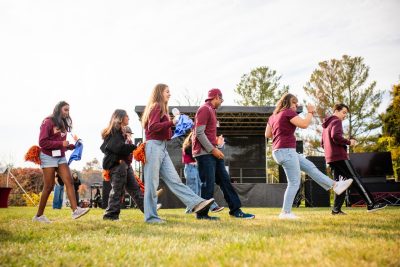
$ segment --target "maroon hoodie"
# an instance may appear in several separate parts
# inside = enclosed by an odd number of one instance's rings
[[[343,138],[343,131],[342,122],[337,116],[333,115],[326,118],[322,125],[323,129],[322,136],[321,145],[325,151],[325,158],[327,163],[343,160],[348,160],[347,145],[350,145],[350,140]]]
[[[60,158],[65,156],[65,151],[74,149],[76,147],[72,144],[69,144],[68,147],[63,147],[63,143],[67,138],[67,133],[61,132],[55,125],[51,118],[47,117],[48,118],[44,119],[40,128],[39,143],[40,148],[41,146],[41,152],[49,156],[52,156],[52,150],[60,150],[61,154]]]

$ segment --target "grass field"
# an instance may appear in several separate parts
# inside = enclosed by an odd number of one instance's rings
[[[247,208],[243,210],[256,214],[256,220],[243,220],[231,218],[226,209],[217,215],[221,217],[219,222],[198,221],[191,215],[185,215],[183,209],[159,210],[161,217],[167,219],[167,224],[150,225],[143,223],[143,215],[136,209],[122,210],[121,222],[102,221],[103,210],[93,209],[88,215],[77,220],[72,220],[68,209],[56,210],[46,207],[46,215],[54,222],[50,224],[38,224],[31,221],[36,209],[27,207],[11,207],[0,210],[0,266],[175,266],[356,266],[400,266],[400,209],[392,207],[375,213],[367,213],[365,208],[347,208],[348,216],[331,216],[329,208],[298,208],[293,211],[302,218],[297,221],[283,221],[276,219],[280,209],[272,208]]]

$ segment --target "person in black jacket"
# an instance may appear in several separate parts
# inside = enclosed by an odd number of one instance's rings
[[[109,195],[108,205],[103,218],[105,220],[119,220],[120,208],[120,201],[125,189],[142,212],[144,211],[143,204],[143,195],[140,190],[140,188],[135,179],[128,179],[133,175],[132,167],[126,163],[126,160],[129,156],[137,147],[133,144],[126,143],[124,129],[129,123],[129,118],[125,110],[117,109],[114,112],[107,128],[102,131],[102,137],[104,141],[100,148],[104,154],[103,163],[103,169],[110,171],[110,180],[112,188]]]
[[[78,174],[75,170],[72,174],[73,181],[74,185],[75,195],[77,203],[78,207],[79,205],[79,188],[81,184],[81,182],[79,178]]]

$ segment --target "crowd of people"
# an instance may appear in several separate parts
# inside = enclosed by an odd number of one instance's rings
[[[203,105],[198,108],[194,120],[194,126],[184,141],[182,149],[182,160],[185,165],[184,172],[187,185],[183,184],[171,160],[167,150],[167,142],[172,138],[172,127],[178,123],[179,115],[171,118],[169,113],[168,104],[171,95],[169,87],[164,84],[157,84],[153,90],[141,118],[141,122],[145,132],[144,186],[135,176],[132,166],[132,152],[137,149],[130,136],[129,117],[126,111],[121,109],[114,110],[108,125],[101,133],[103,142],[100,148],[104,155],[102,168],[108,173],[111,185],[111,189],[103,219],[115,221],[120,219],[120,201],[126,191],[144,214],[144,222],[149,223],[166,223],[158,214],[159,204],[157,204],[159,180],[162,179],[171,192],[181,200],[186,207],[186,213],[195,213],[198,220],[219,220],[219,217],[210,216],[208,212],[219,212],[225,209],[214,201],[214,188],[216,184],[220,187],[229,209],[230,216],[241,219],[254,219],[255,215],[243,211],[240,199],[232,184],[224,163],[224,139],[222,135],[217,136],[218,121],[216,111],[224,101],[222,92],[218,89],[210,89]],[[267,123],[265,133],[266,138],[272,139],[273,159],[282,166],[288,179],[280,219],[298,219],[299,217],[292,213],[292,207],[295,196],[299,188],[301,171],[305,172],[322,187],[326,190],[334,190],[335,197],[332,215],[346,215],[341,209],[344,200],[343,192],[351,186],[355,187],[366,201],[369,213],[383,208],[387,205],[375,201],[372,195],[365,187],[348,158],[347,146],[356,144],[356,140],[343,138],[342,123],[350,109],[344,104],[335,105],[332,115],[324,120],[321,146],[325,149],[325,157],[334,174],[333,180],[324,174],[311,162],[296,152],[296,143],[295,132],[296,128],[307,128],[311,122],[316,108],[312,105],[307,105],[307,115],[303,118],[297,114],[298,99],[294,95],[287,93],[282,96]],[[72,211],[72,218],[76,219],[86,214],[90,208],[81,208],[77,205],[78,201],[77,191],[74,185],[75,174],[71,175],[65,156],[65,150],[74,149],[74,145],[69,143],[66,138],[72,127],[72,120],[69,115],[69,104],[63,101],[56,105],[52,114],[42,122],[39,139],[41,167],[43,171],[44,186],[37,213],[32,221],[49,223],[51,221],[43,214],[47,200],[56,182],[58,187],[61,181],[65,186]]]

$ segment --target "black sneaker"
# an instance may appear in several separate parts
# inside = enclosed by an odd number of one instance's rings
[[[373,212],[383,209],[388,205],[384,203],[375,203],[377,204],[369,205],[368,204],[367,211],[368,212]]]
[[[332,215],[347,215],[347,214],[340,210],[341,211],[333,211],[332,209]]]
[[[217,217],[213,217],[208,215],[201,215],[197,214],[196,217],[198,220],[218,220],[221,218]]]
[[[120,221],[119,217],[115,217],[103,216],[103,220],[116,221]]]
[[[231,210],[229,213],[230,215],[236,218],[247,219],[254,219],[255,217],[255,215],[247,213],[245,213],[240,209],[236,210],[236,211],[232,213]]]

